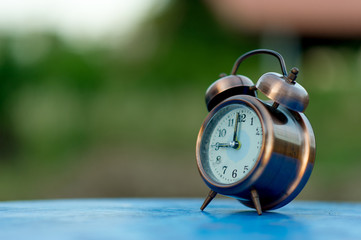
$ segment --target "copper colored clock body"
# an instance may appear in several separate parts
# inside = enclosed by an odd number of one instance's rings
[[[196,154],[198,169],[203,179],[210,189],[220,194],[233,197],[238,199],[244,204],[250,207],[255,207],[252,199],[251,192],[253,189],[257,190],[262,210],[276,209],[283,206],[293,200],[303,188],[307,181],[313,168],[315,157],[315,137],[311,126],[304,114],[290,110],[280,106],[276,109],[272,108],[271,104],[262,101],[254,97],[245,95],[237,95],[226,100],[214,108],[207,117],[202,126],[198,135],[196,149]],[[254,110],[259,118],[262,126],[262,142],[260,152],[253,167],[243,178],[236,182],[229,184],[221,184],[213,179],[206,169],[208,159],[202,158],[202,151],[211,148],[204,137],[208,124],[215,114],[223,108],[231,104],[245,104]],[[236,151],[236,150],[228,148],[224,151]]]
[[[283,57],[275,51],[264,49],[258,49],[247,53],[238,58],[234,65],[231,75],[225,76],[216,81],[206,90],[206,102],[207,108],[210,112],[203,123],[198,135],[196,147],[196,158],[199,171],[204,181],[211,190],[201,208],[203,210],[218,193],[235,198],[245,205],[256,209],[259,215],[264,210],[276,209],[285,205],[294,199],[300,192],[308,181],[315,162],[315,137],[310,123],[304,113],[309,103],[309,97],[307,92],[296,80],[298,72],[298,68],[292,68],[288,74]],[[276,57],[280,62],[282,74],[274,73],[265,73],[259,79],[256,85],[246,76],[235,74],[241,62],[247,58],[258,54],[267,54]],[[264,101],[257,98],[257,89],[270,99],[270,101]]]

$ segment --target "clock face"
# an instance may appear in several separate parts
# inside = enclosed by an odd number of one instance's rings
[[[205,128],[201,142],[200,149],[200,160],[205,173],[210,179],[219,184],[232,184],[243,179],[254,167],[259,157],[263,139],[263,130],[261,122],[256,112],[250,107],[245,104],[238,103],[227,105],[217,111],[209,121]]]

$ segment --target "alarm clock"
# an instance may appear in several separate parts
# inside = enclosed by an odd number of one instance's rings
[[[277,52],[265,49],[258,49],[244,54],[236,60],[230,75],[221,77],[207,89],[205,99],[209,113],[202,125],[198,135],[196,146],[196,159],[199,172],[210,191],[201,208],[202,212],[217,194],[233,197],[246,206],[256,209],[259,216],[264,211],[280,208],[294,199],[301,191],[310,177],[315,161],[315,137],[311,125],[304,112],[309,102],[308,92],[296,81],[298,69],[293,67],[288,74],[283,57]],[[282,74],[272,72],[263,74],[255,85],[248,77],[236,74],[241,63],[247,58],[259,54],[267,54],[277,58],[281,67]],[[257,98],[257,91],[261,92],[270,99],[266,101]]]

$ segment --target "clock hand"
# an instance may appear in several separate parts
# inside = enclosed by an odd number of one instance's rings
[[[241,144],[238,140],[238,125],[240,121],[239,122],[240,118],[240,115],[238,111],[236,117],[235,121],[235,125],[234,130],[233,140],[230,144],[232,148],[236,149],[240,149],[241,145]]]
[[[230,147],[230,144],[228,143],[218,143],[217,141],[216,146],[221,147]]]
[[[233,141],[236,142],[237,140],[237,136],[238,124],[240,115],[238,111],[236,117],[235,122],[234,133],[233,137]]]
[[[211,146],[211,147],[215,147],[215,150],[217,150],[222,147],[229,148],[227,147],[232,147],[232,142],[230,143],[221,143],[217,142],[216,144],[212,145]]]
[[[211,146],[211,147],[215,147],[215,150],[219,150],[219,148],[230,148],[239,149],[241,145],[241,144],[238,140],[236,141],[232,141],[229,143],[221,143],[217,142],[216,144],[212,145]]]
[[[220,143],[218,142],[214,145],[210,145],[213,147],[215,147],[215,150],[219,150],[219,148],[224,147],[228,148],[229,147],[236,149],[239,149],[241,145],[241,144],[238,140],[238,136],[237,138],[238,132],[238,126],[240,118],[240,114],[241,113],[237,112],[234,129],[233,139],[229,144],[225,143]]]

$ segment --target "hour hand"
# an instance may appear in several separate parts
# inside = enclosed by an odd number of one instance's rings
[[[210,146],[215,148],[215,150],[219,150],[219,148],[226,148],[231,147],[230,143],[221,143],[217,142],[216,144]]]

